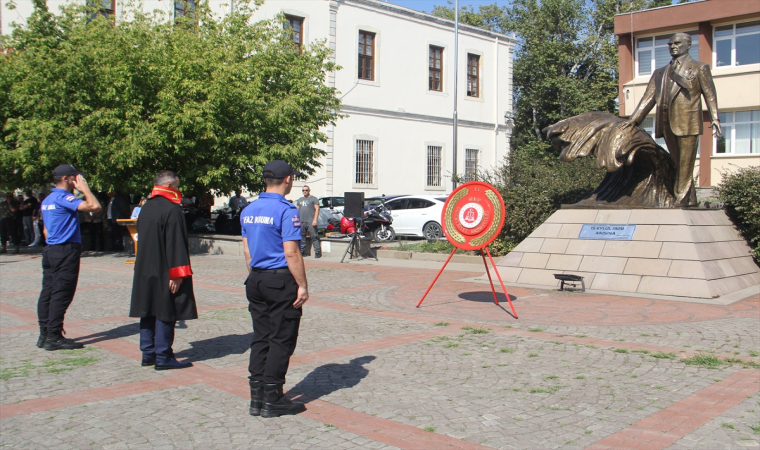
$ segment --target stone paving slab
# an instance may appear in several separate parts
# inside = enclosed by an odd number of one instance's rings
[[[512,318],[504,295],[499,293],[501,307],[494,305],[488,285],[459,281],[481,275],[476,272],[446,270],[420,309],[414,307],[437,270],[406,265],[340,264],[334,261],[306,259],[312,299],[306,306],[299,341],[285,388],[307,400],[308,411],[300,416],[266,420],[247,416],[246,366],[251,327],[244,291],[245,268],[242,259],[206,255],[192,257],[200,318],[177,330],[176,353],[197,363],[194,368],[165,374],[139,365],[137,320],[126,318],[131,290],[131,266],[124,264],[125,255],[100,254],[84,258],[80,287],[66,320],[70,334],[89,343],[81,355],[36,350],[36,303],[41,275],[39,257],[0,255],[0,278],[13,280],[9,291],[0,291],[0,426],[0,446],[39,448],[384,448],[422,449],[435,448],[610,448],[606,443],[623,441],[633,435],[647,448],[747,448],[759,442],[755,429],[760,426],[760,372],[757,368],[760,337],[760,294],[723,306],[614,295],[585,294],[508,286],[520,318]],[[665,444],[650,421],[690,402],[719,398],[722,392],[733,392],[734,403],[704,410],[693,428],[684,412],[672,416]],[[681,358],[697,355],[696,349],[710,355],[742,357],[746,368],[736,363],[710,368],[684,364]],[[729,381],[742,387],[717,388]]]
[[[172,375],[142,367],[125,357],[91,346],[81,350],[49,352],[32,346],[38,333],[21,332],[2,335],[0,342],[2,349],[0,360],[0,404],[8,404],[20,401],[47,397],[129,382],[148,380]]]
[[[75,406],[0,420],[3,429],[15,431],[0,435],[0,446],[23,448],[49,448],[58,450],[88,448],[97,448],[107,450],[136,449],[209,449],[262,448],[285,449],[330,448],[356,448],[395,449],[390,446],[306,418],[294,416],[271,420],[250,417],[247,413],[247,405],[236,396],[201,385],[192,385]]]

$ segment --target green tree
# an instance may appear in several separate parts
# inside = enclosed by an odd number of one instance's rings
[[[316,145],[327,140],[320,128],[336,122],[340,105],[334,89],[325,85],[325,75],[338,68],[329,60],[330,51],[323,41],[298,50],[280,21],[251,22],[252,8],[236,2],[237,12],[218,19],[200,1],[195,13],[173,23],[160,13],[142,13],[138,8],[125,5],[132,19],[115,23],[83,7],[66,7],[60,16],[48,13],[44,0],[35,0],[35,10],[26,27],[18,28],[2,45],[13,50],[0,56],[0,173],[5,174],[0,182],[7,188],[47,183],[51,168],[67,162],[86,172],[93,187],[124,192],[148,190],[156,170],[169,169],[179,172],[184,192],[203,192],[211,188],[225,193],[242,186],[256,192],[262,188],[261,167],[270,159],[285,159],[305,173],[313,173],[322,154]]]

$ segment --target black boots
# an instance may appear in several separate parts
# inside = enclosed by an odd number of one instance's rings
[[[42,328],[40,328],[40,334],[37,342],[36,345],[38,348],[43,348],[44,345],[47,337],[47,333],[46,329]]]
[[[43,347],[44,349],[49,351],[60,350],[66,350],[79,349],[84,348],[84,345],[76,342],[71,339],[68,339],[64,337],[61,331],[56,332],[48,332],[47,336],[44,342]]]
[[[263,382],[259,381],[255,381],[249,380],[251,399],[249,410],[249,414],[253,416],[260,416],[264,400],[264,393]]]
[[[263,384],[264,403],[261,412],[261,417],[266,418],[271,418],[283,415],[290,415],[297,414],[306,410],[303,404],[298,402],[293,402],[283,395],[283,384]]]

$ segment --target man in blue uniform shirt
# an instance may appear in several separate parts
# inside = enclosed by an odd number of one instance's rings
[[[294,177],[301,175],[283,160],[275,160],[266,164],[262,170],[267,192],[261,194],[257,200],[245,208],[240,216],[245,257],[249,272],[246,282],[246,293],[253,322],[254,330],[249,366],[251,395],[250,415],[268,418],[289,414],[296,414],[305,410],[304,404],[291,401],[282,393],[290,358],[295,350],[303,305],[308,299],[308,287],[303,258],[300,252],[301,223],[297,208],[283,197],[291,192]]]
[[[89,188],[83,174],[70,165],[61,165],[52,170],[53,181],[56,186],[41,204],[41,212],[44,223],[43,231],[48,245],[44,248],[42,262],[43,271],[42,288],[38,302],[38,319],[41,332],[36,346],[48,350],[71,349],[82,348],[83,345],[63,337],[63,324],[65,314],[73,299],[77,285],[80,265],[81,241],[78,212],[98,212],[101,208],[100,204]],[[73,195],[74,188],[86,196],[84,201]]]

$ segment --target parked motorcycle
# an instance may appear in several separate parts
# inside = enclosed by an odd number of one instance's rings
[[[374,208],[364,212],[364,217],[362,223],[362,230],[364,234],[371,237],[377,242],[389,243],[395,239],[395,232],[391,226],[392,222],[391,212],[384,203]]]

